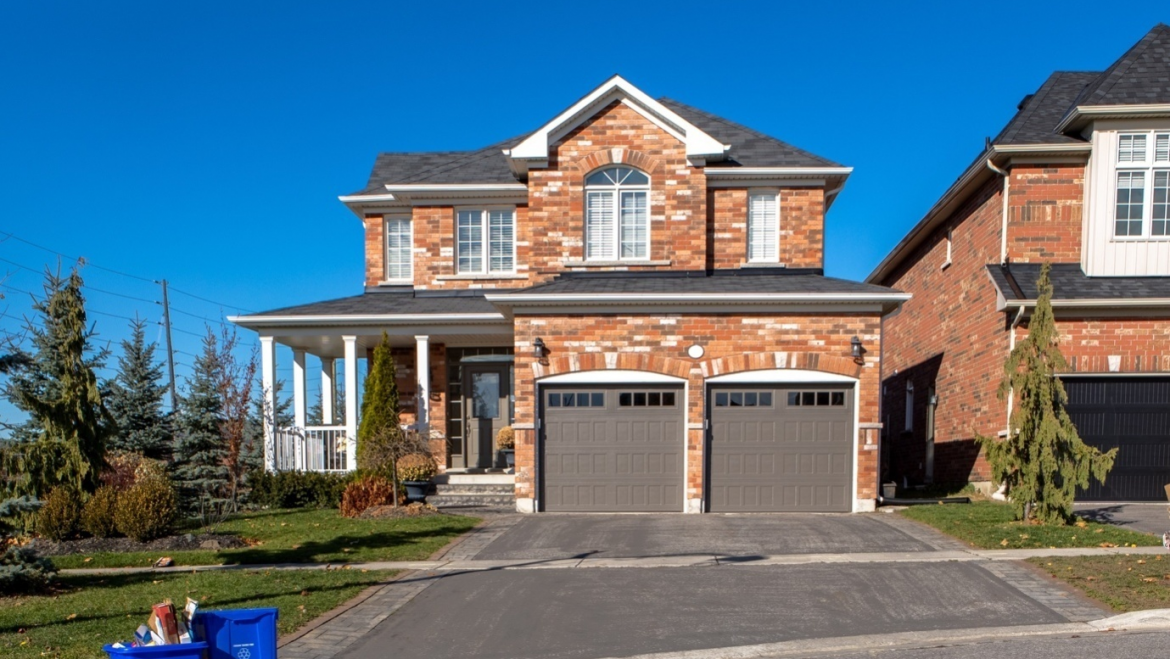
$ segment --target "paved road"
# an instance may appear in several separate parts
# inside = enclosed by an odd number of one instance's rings
[[[798,639],[907,631],[1063,623],[1066,619],[1008,586],[983,569],[970,563],[920,563],[891,565],[819,565],[778,568],[761,567],[546,570],[477,572],[441,578],[345,653],[350,659],[385,659],[387,648],[396,648],[406,656],[426,656],[436,659],[475,657],[485,659],[581,659],[780,642]]]
[[[904,647],[893,649],[840,654],[812,654],[806,656],[842,659],[981,659],[988,656],[997,659],[1100,659],[1109,657],[1158,658],[1170,655],[1170,632],[1127,632],[1033,638],[1005,639],[980,643],[949,646],[933,646],[913,649]]]
[[[908,552],[931,551],[931,546],[882,521],[877,515],[579,515],[543,515],[526,517],[478,555],[477,559],[500,560],[524,559],[543,560],[590,557],[615,558],[696,555],[770,556],[792,554]]]
[[[1130,529],[1154,534],[1160,536],[1170,529],[1170,516],[1167,505],[1162,503],[1152,504],[1114,504],[1087,503],[1075,505],[1075,513],[1094,521],[1113,524]]]

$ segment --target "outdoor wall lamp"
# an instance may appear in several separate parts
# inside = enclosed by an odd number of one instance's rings
[[[855,362],[859,364],[864,364],[864,355],[867,351],[862,345],[861,341],[858,336],[853,336],[850,341],[851,345],[851,354]]]
[[[547,349],[542,338],[539,337],[535,339],[534,344],[533,356],[538,360],[543,360],[547,355]]]

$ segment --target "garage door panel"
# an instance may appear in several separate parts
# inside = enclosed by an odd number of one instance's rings
[[[711,418],[709,508],[712,512],[847,511],[851,509],[852,483],[852,395],[821,396],[819,405],[815,393],[804,406],[799,395],[791,406],[789,392],[828,391],[846,392],[850,389],[841,386],[793,385],[757,385],[755,401],[769,400],[771,405],[749,404],[753,399],[745,387],[713,387],[709,412]],[[720,398],[719,392],[740,391]]]
[[[1088,489],[1078,491],[1078,500],[1125,501],[1165,501],[1163,485],[1170,482],[1170,377],[1092,377],[1087,378],[1064,378],[1063,383],[1068,396],[1067,412],[1085,443],[1105,451],[1118,448],[1117,458],[1104,486],[1094,482]]]
[[[542,392],[543,461],[542,484],[544,510],[566,512],[678,512],[683,508],[682,468],[684,444],[681,389],[658,386],[583,386],[577,387],[550,387]],[[589,405],[553,406],[552,396],[562,399],[573,393],[573,401],[587,401]],[[639,392],[645,395],[636,398],[631,394],[625,406],[618,400],[623,392]],[[565,468],[567,457],[573,458],[576,469]]]

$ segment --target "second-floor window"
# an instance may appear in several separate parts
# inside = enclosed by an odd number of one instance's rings
[[[386,254],[385,267],[385,277],[386,281],[407,282],[412,281],[412,266],[413,244],[411,226],[411,221],[409,217],[385,217]]]
[[[1143,132],[1139,133],[1123,133],[1118,136],[1117,168],[1115,193],[1114,236],[1123,238],[1170,237],[1170,132]]]
[[[457,214],[456,257],[458,274],[473,275],[509,274],[515,272],[514,209],[477,209],[473,210],[459,210]]]
[[[748,206],[748,262],[778,263],[779,213],[779,200],[777,191],[754,191],[749,193]]]
[[[649,258],[649,178],[644,172],[628,167],[618,166],[600,170],[589,175],[585,181],[586,200],[585,207],[585,245],[586,259],[596,261],[645,260]]]

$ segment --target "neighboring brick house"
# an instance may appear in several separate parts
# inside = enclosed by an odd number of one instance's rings
[[[290,433],[274,428],[267,448],[269,468],[351,469],[358,403],[357,364],[386,331],[396,346],[405,421],[427,429],[447,477],[500,469],[492,438],[506,424],[516,433],[514,493],[520,511],[872,511],[877,493],[880,321],[908,296],[889,288],[823,276],[824,216],[852,170],[723,119],[668,99],[654,100],[616,75],[533,133],[472,152],[380,154],[365,189],[340,199],[365,223],[365,293],[233,319],[261,335],[265,387],[274,391],[276,343],[293,347],[296,427],[305,427],[304,355],[321,356],[326,426]],[[334,359],[345,361],[346,427],[332,413]]]
[[[1086,442],[1105,448],[1120,446],[1119,459],[1105,487],[1092,487],[1083,498],[1164,501],[1163,485],[1170,480],[1170,55],[1170,27],[1160,24],[1104,72],[1056,72],[1020,103],[1016,115],[866,281],[912,293],[913,298],[883,322],[883,473],[898,483],[989,481],[989,470],[972,437],[1006,435],[1009,404],[996,396],[1006,358],[1015,341],[1026,335],[1041,263],[1052,262],[1053,305],[1069,370],[1061,379],[1069,395],[1069,412]]]

